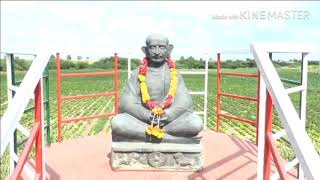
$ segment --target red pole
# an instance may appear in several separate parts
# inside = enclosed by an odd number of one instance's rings
[[[272,136],[272,133],[270,132],[269,131],[266,135],[266,140],[270,147],[270,150],[273,157],[274,163],[277,169],[279,174],[280,180],[284,180],[289,179],[288,175],[284,167],[284,163],[283,163],[280,155],[278,151],[277,152],[277,148]]]
[[[271,164],[271,147],[267,140],[267,135],[272,132],[272,108],[273,108],[272,104],[272,100],[270,95],[268,91],[267,90],[266,101],[266,118],[265,135],[266,133],[265,144],[264,161],[264,180],[269,180],[270,176],[270,172],[271,172],[270,168]]]
[[[114,98],[115,114],[118,114],[118,57],[116,52],[114,55],[114,92],[115,96]]]
[[[258,78],[257,82],[258,80],[257,84],[258,82],[257,87],[257,103],[256,118],[256,145],[258,145],[258,141],[259,127],[259,114],[260,98],[260,72],[258,69]]]
[[[26,143],[23,151],[22,152],[16,167],[15,168],[13,172],[11,178],[10,176],[10,180],[16,180],[19,178],[25,164],[27,160],[28,156],[30,152],[34,141],[39,132],[38,132],[40,127],[40,123],[38,122],[36,122],[30,132],[30,135]]]
[[[95,76],[99,76],[112,75],[114,74],[113,70],[112,72],[95,72],[79,73],[75,73],[61,74],[61,77],[84,77]]]
[[[36,135],[35,150],[36,168],[36,174],[39,174],[39,179],[42,179],[43,175],[43,170],[42,172],[43,167],[42,160],[43,162],[42,151],[42,129],[41,114],[42,114],[41,110],[42,106],[41,99],[41,81],[39,81],[36,87],[35,92],[35,97],[34,101],[35,105],[35,114],[34,112],[35,119],[35,123],[39,122],[39,130],[37,136]]]
[[[61,81],[60,62],[60,54],[58,53],[56,53],[56,71],[57,69],[56,77],[57,85],[56,83],[57,100],[57,108],[58,118],[57,116],[58,124],[58,142],[61,142],[62,140],[62,124],[61,107],[61,89],[60,85]]]
[[[220,72],[221,74],[220,69],[220,53],[218,53],[217,56],[217,76],[216,74],[217,78],[216,83],[217,84],[217,88],[216,103],[216,131],[219,132],[220,126],[220,92],[221,94],[220,89]]]

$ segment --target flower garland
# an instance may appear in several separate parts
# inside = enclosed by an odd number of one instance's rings
[[[140,64],[138,78],[140,82],[140,89],[141,93],[142,101],[148,109],[150,109],[155,119],[155,115],[157,117],[159,121],[161,115],[164,114],[164,109],[168,107],[172,104],[176,92],[177,84],[177,74],[174,63],[169,57],[166,61],[169,67],[171,80],[170,81],[170,88],[165,100],[160,104],[158,104],[150,99],[150,97],[146,83],[146,75],[148,64],[148,59],[144,58]],[[148,126],[146,129],[147,134],[152,135],[160,139],[163,137],[163,130],[159,127],[159,123],[157,127],[153,127],[153,120],[151,126]]]

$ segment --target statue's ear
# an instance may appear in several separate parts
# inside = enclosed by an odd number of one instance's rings
[[[141,47],[141,49],[145,55],[147,55],[146,50],[146,48],[148,47],[145,46]]]
[[[174,47],[172,44],[169,44],[167,47],[167,57],[170,57],[172,51]]]

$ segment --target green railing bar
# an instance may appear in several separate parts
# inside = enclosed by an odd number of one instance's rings
[[[17,80],[19,81],[15,81],[11,84],[16,85],[20,85],[22,82],[22,80]],[[45,80],[50,76],[47,75],[43,75],[43,77]]]
[[[47,65],[44,72],[46,77],[44,80],[45,86],[45,97],[46,101],[45,106],[45,112],[46,126],[48,127],[45,127],[47,132],[46,133],[46,140],[48,145],[52,144],[51,143],[50,136],[50,114],[49,97],[49,72],[48,65]]]
[[[23,111],[25,112],[23,113],[31,112],[29,111],[34,110],[34,106],[30,107],[29,107]],[[48,100],[46,100],[42,103],[47,104],[49,103]]]
[[[25,143],[28,139],[28,137],[25,138],[21,140],[23,141],[21,141],[16,143],[16,147],[18,147]],[[46,129],[50,127],[47,125],[44,126],[45,130]]]
[[[301,83],[297,81],[288,79],[280,78],[281,81],[289,83],[296,85],[301,85]]]
[[[15,85],[20,85],[22,81],[23,80],[18,80],[20,81],[16,81],[11,84]]]
[[[15,80],[14,64],[14,55],[12,54],[10,54],[11,58],[10,57],[11,61],[11,76],[12,80],[11,78],[12,82],[10,83],[14,84]]]

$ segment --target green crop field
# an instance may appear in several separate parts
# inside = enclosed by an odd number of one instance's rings
[[[320,76],[313,66],[309,68],[313,70],[309,72],[308,77],[307,108],[307,122],[306,129],[314,144],[318,152],[320,152],[320,88]],[[63,78],[61,83],[62,95],[65,96],[104,92],[109,92],[113,90],[113,77],[100,76],[96,77],[87,77]],[[74,117],[112,112],[114,103],[113,97],[102,97],[98,98],[68,101],[63,103],[62,107],[63,119]],[[106,132],[110,131],[110,122],[108,118],[99,119],[63,125],[63,136],[64,140],[96,134],[100,132]],[[255,97],[257,92],[257,81],[253,78],[229,77],[222,77],[221,87],[223,92],[239,94],[246,96]],[[254,120],[256,113],[256,103],[250,102],[221,97],[221,108],[223,112]],[[255,142],[255,127],[232,120],[226,119],[221,119],[221,131],[228,134],[244,139]],[[49,89],[50,101],[51,133],[51,142],[57,142],[57,110],[56,87],[56,76],[55,71],[50,71],[50,75],[49,79],[50,83]],[[215,114],[216,104],[216,70],[209,70],[208,120],[208,127],[215,130],[216,122]],[[192,91],[202,91],[204,86],[204,75],[184,75],[184,79],[189,90]],[[4,115],[7,105],[7,89],[6,74],[1,71],[1,99],[0,116]],[[277,69],[281,77],[289,79],[299,80],[299,69],[289,68]],[[293,152],[286,142],[281,139],[278,143],[281,154],[285,159],[293,159]],[[7,151],[1,160],[1,180],[8,174],[8,153]],[[197,111],[203,110],[203,96],[193,96],[194,108]],[[31,112],[23,116],[21,123],[31,129],[33,118],[33,113]],[[119,93],[121,95],[127,76],[127,72],[119,71]],[[225,71],[256,73],[256,69],[252,68],[245,68],[241,69],[222,69]],[[277,113],[274,112],[273,130],[277,131],[281,128],[281,124],[277,117]],[[298,108],[299,98],[298,94],[290,95],[296,108]],[[24,72],[17,72],[16,76],[20,78],[24,75]],[[23,139],[22,135],[18,133],[18,139]],[[284,86],[290,87],[289,83]]]

